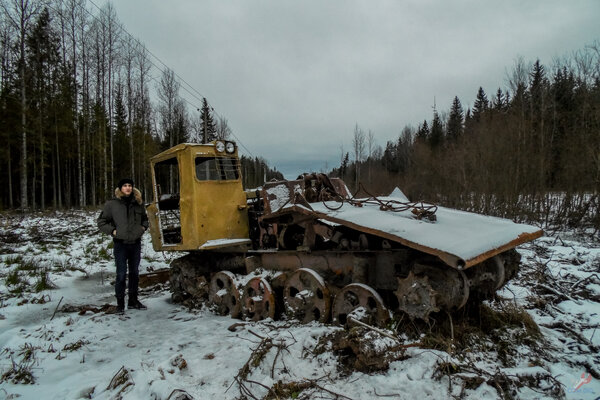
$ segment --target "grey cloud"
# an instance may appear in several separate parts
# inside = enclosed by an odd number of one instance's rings
[[[218,113],[227,117],[236,135],[255,156],[262,156],[292,177],[302,170],[320,170],[326,161],[329,168],[338,165],[340,143],[349,151],[354,124],[373,131],[380,145],[396,138],[405,124],[415,125],[431,117],[434,97],[439,110],[447,110],[456,94],[466,106],[470,106],[480,85],[491,95],[499,87],[506,87],[505,73],[517,56],[551,65],[553,58],[583,47],[600,37],[600,2],[592,0],[568,2],[554,0],[541,2],[419,1],[202,1],[119,0],[114,3],[120,18],[131,33],[141,38],[152,51],[208,98]]]

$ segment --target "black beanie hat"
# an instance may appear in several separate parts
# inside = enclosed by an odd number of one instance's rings
[[[134,183],[132,179],[128,178],[122,178],[118,183],[118,187],[120,191],[122,187],[125,184],[132,184],[130,185],[134,186]]]

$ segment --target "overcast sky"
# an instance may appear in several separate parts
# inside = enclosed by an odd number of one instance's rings
[[[472,105],[479,86],[491,97],[499,87],[507,88],[506,76],[518,56],[532,62],[538,58],[549,68],[553,61],[600,39],[600,0],[488,1],[298,1],[113,0],[113,4],[126,29],[209,101],[217,113],[227,118],[234,133],[252,156],[261,156],[291,179],[301,172],[316,171],[340,165],[340,144],[351,153],[352,135],[356,124],[366,132],[373,131],[378,145],[384,146],[387,140],[396,140],[404,125],[416,126],[425,119],[431,120],[434,100],[439,111],[448,111],[454,96],[458,96],[465,109]],[[193,103],[200,103],[182,89],[179,93]],[[152,72],[159,79],[159,71]]]

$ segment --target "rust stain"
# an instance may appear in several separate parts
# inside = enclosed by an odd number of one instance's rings
[[[540,237],[544,234],[542,229],[532,233],[524,233],[520,234],[517,238],[511,241],[506,244],[495,249],[490,250],[479,255],[471,259],[467,260],[465,268],[478,264],[496,255],[513,248],[517,246],[526,242],[531,241]]]
[[[160,283],[164,283],[168,281],[170,276],[170,268],[162,269],[148,273],[144,273],[139,275],[139,287],[144,288]]]
[[[286,208],[286,213],[295,212],[306,215],[313,215],[318,217],[318,218],[341,224],[362,232],[368,233],[398,242],[406,246],[438,257],[447,264],[452,267],[459,269],[466,269],[482,262],[489,258],[515,247],[521,244],[535,239],[543,235],[543,229],[532,233],[522,233],[515,239],[501,246],[483,253],[468,260],[463,260],[453,254],[446,252],[417,243],[392,234],[387,232],[369,228],[356,224],[350,221],[330,216],[321,212],[307,210],[301,207],[293,206]]]

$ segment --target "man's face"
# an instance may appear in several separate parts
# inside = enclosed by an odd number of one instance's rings
[[[127,183],[122,186],[121,191],[127,196],[129,196],[132,192],[133,188],[134,187],[130,184]]]

